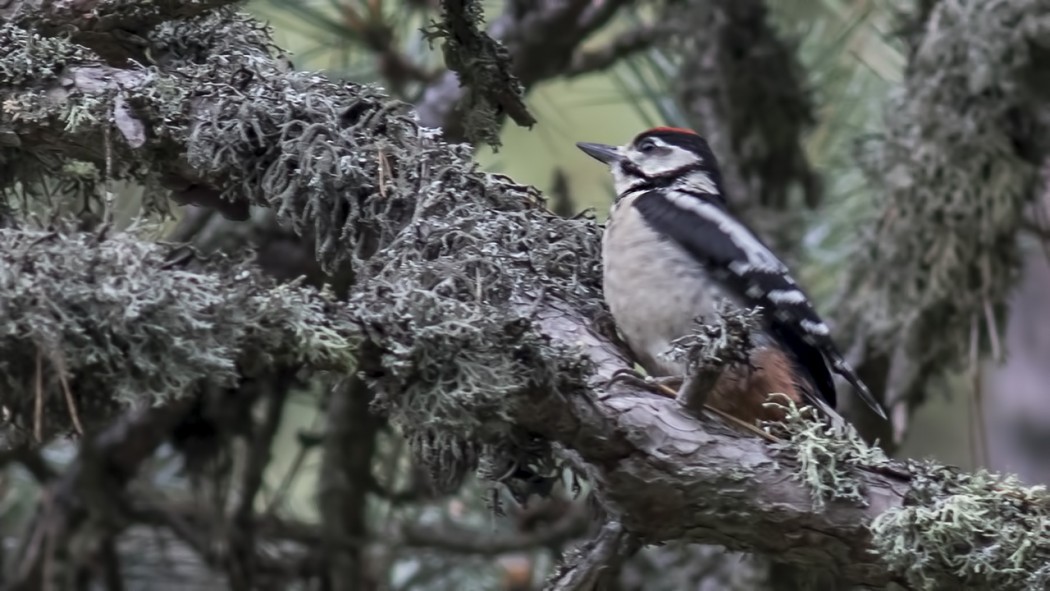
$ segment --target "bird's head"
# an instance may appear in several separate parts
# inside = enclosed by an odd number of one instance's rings
[[[588,155],[610,166],[618,199],[632,193],[658,189],[675,188],[709,196],[716,199],[722,199],[721,178],[716,158],[704,138],[691,130],[679,128],[657,127],[639,134],[628,144],[620,146],[581,142],[576,145]]]

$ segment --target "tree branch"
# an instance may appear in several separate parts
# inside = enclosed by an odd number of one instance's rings
[[[511,58],[505,47],[479,29],[483,21],[481,3],[477,0],[442,0],[443,19],[426,32],[429,40],[445,38],[443,47],[446,66],[458,75],[461,86],[467,92],[456,109],[470,115],[470,124],[465,126],[468,142],[484,141],[498,148],[501,122],[498,116],[507,115],[520,126],[530,127],[537,122],[525,105],[523,99],[524,90],[519,81],[511,73]]]
[[[735,433],[716,420],[693,418],[677,402],[625,387],[605,388],[609,375],[631,363],[602,329],[598,229],[588,220],[564,220],[547,212],[533,191],[501,176],[481,174],[465,148],[443,143],[435,131],[418,127],[410,110],[367,87],[333,84],[314,74],[288,73],[277,65],[255,59],[181,69],[177,76],[161,72],[115,71],[89,60],[67,67],[59,76],[33,80],[51,96],[48,105],[31,105],[24,77],[7,78],[0,91],[5,107],[18,107],[10,131],[34,140],[20,144],[88,158],[108,134],[108,118],[85,118],[74,128],[53,112],[110,113],[109,96],[132,92],[138,120],[157,135],[142,145],[115,146],[119,159],[170,172],[223,193],[224,198],[274,207],[293,228],[316,230],[319,260],[328,265],[352,259],[359,274],[349,298],[356,319],[352,326],[333,326],[365,341],[360,370],[376,392],[376,402],[407,435],[416,453],[435,470],[466,472],[486,453],[514,460],[527,453],[568,462],[587,477],[608,517],[641,543],[700,542],[773,555],[799,566],[835,568],[851,583],[880,587],[891,582],[994,585],[1020,589],[1046,566],[1045,493],[980,474],[960,474],[932,464],[893,465],[847,433],[827,433],[817,424],[790,417],[786,445],[774,446]],[[0,30],[0,52],[25,51],[29,36],[9,27]],[[26,64],[25,52],[16,60],[0,60],[3,65]],[[966,511],[981,515],[979,522],[958,517]],[[327,343],[333,335],[320,332],[313,337]],[[40,66],[29,59],[22,71]]]
[[[605,524],[595,539],[588,542],[585,547],[577,550],[574,559],[551,578],[544,587],[548,591],[589,591],[602,588],[600,581],[612,571],[617,570],[621,564],[637,550],[638,544],[626,530],[619,523],[613,522]]]
[[[8,588],[16,590],[44,589],[48,574],[45,565],[55,560],[54,553],[91,515],[111,529],[114,523],[112,498],[114,494],[122,494],[122,488],[137,471],[139,465],[153,454],[192,407],[193,399],[186,398],[158,408],[145,408],[129,413],[98,434],[83,443],[77,461],[49,486],[32,525],[20,553],[18,573]]]
[[[509,8],[490,25],[488,35],[505,45],[508,51],[513,75],[519,79],[525,93],[539,82],[562,75],[570,63],[578,47],[594,32],[609,22],[629,3],[622,0],[608,0],[597,3],[586,0],[573,0],[565,2],[536,3],[531,9]],[[462,100],[463,90],[459,87],[454,73],[448,72],[426,87],[418,106],[418,114],[424,125],[441,128],[448,141],[463,141],[465,112],[454,107]]]
[[[299,365],[303,359],[337,368],[352,359],[350,344],[331,337],[332,322],[350,322],[341,305],[308,288],[278,287],[250,267],[219,258],[209,261],[172,259],[178,251],[172,247],[143,242],[124,234],[102,237],[58,227],[53,231],[0,229],[0,332],[0,356],[7,362],[0,376],[3,394],[0,402],[10,415],[3,431],[9,446],[28,439],[35,418],[35,405],[41,399],[44,441],[73,428],[66,395],[72,396],[87,430],[95,430],[134,404],[149,405],[192,396],[205,386],[228,387],[255,370],[258,356]],[[62,360],[64,375],[36,370],[37,350]]]
[[[146,2],[135,0],[86,0],[63,2],[54,2],[42,0],[11,0],[0,6],[0,21],[33,28],[42,34],[49,36],[70,34],[70,41],[90,49],[111,65],[124,67],[130,59],[140,63],[148,63],[147,43],[144,37],[151,28],[163,22],[178,19],[186,19],[201,15],[220,7],[234,4],[237,0],[202,0],[190,2],[183,0],[157,0]]]
[[[322,465],[319,480],[319,505],[325,518],[321,527],[321,539],[328,583],[333,590],[371,589],[376,586],[374,579],[378,568],[371,566],[361,546],[350,548],[339,545],[339,539],[366,539],[369,532],[367,519],[368,497],[373,482],[372,465],[375,452],[379,419],[371,415],[368,408],[372,397],[365,382],[355,376],[333,389],[328,401],[327,413],[328,417],[324,441]]]
[[[489,556],[563,543],[579,537],[586,533],[589,520],[582,506],[574,506],[556,521],[527,532],[519,532],[504,534],[483,533],[473,529],[468,529],[453,523],[445,522],[439,526],[407,525],[402,528],[404,543],[413,547],[425,547],[448,552]]]
[[[646,25],[627,30],[602,47],[584,51],[578,51],[573,57],[570,65],[563,75],[567,77],[576,77],[604,70],[613,66],[624,58],[652,47],[661,37],[670,33],[669,27],[658,25]]]

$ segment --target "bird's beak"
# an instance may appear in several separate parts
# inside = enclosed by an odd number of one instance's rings
[[[575,145],[585,153],[599,161],[610,165],[620,160],[621,156],[618,147],[602,144],[594,143],[580,142]]]

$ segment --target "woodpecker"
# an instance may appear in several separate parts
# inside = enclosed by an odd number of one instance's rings
[[[721,300],[740,309],[759,309],[762,330],[751,338],[755,344],[749,365],[724,372],[707,395],[707,404],[748,423],[780,416],[763,405],[771,392],[783,393],[800,405],[811,405],[834,417],[836,396],[832,371],[846,379],[864,402],[885,419],[884,411],[842,356],[831,337],[829,329],[787,267],[753,231],[729,212],[716,157],[705,140],[693,130],[660,126],[641,133],[623,147],[579,142],[578,148],[611,168],[616,194],[603,237],[603,278],[605,299],[620,332],[649,376],[686,376],[685,364],[668,356],[674,341],[691,333],[696,319],[711,316]]]

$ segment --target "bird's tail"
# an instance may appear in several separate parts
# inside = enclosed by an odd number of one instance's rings
[[[834,361],[832,365],[834,371],[841,376],[851,384],[861,399],[877,414],[884,419],[889,419],[881,404],[874,397],[871,392],[856,374],[852,367],[842,358],[838,357]]]

